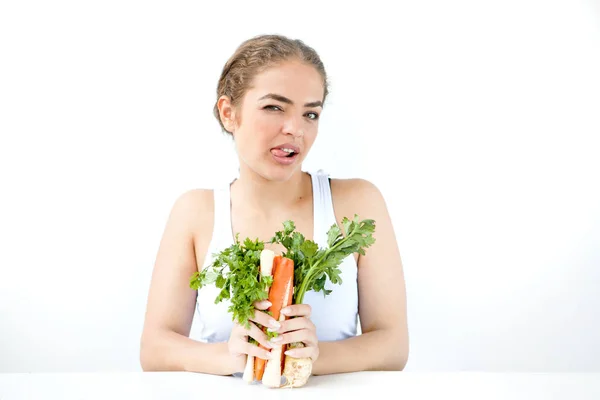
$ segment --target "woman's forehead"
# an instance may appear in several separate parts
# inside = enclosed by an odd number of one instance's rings
[[[250,90],[252,97],[256,100],[268,94],[274,94],[282,96],[301,103],[312,102],[322,100],[324,89],[323,79],[318,71],[313,67],[304,63],[294,62],[286,62],[269,68],[256,76],[253,80],[252,88]]]

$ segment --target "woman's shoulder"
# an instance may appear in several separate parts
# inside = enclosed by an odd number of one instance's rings
[[[185,231],[194,248],[196,260],[199,269],[202,264],[211,240],[214,221],[214,189],[196,188],[183,192],[176,198],[172,207],[170,218],[175,224],[179,224]]]
[[[339,211],[335,214],[351,217],[355,214],[362,216],[371,215],[375,209],[384,208],[386,207],[384,198],[380,189],[375,183],[367,179],[361,178],[330,178],[331,191],[335,209]]]
[[[170,218],[175,219],[188,226],[191,233],[198,233],[197,228],[209,225],[212,226],[212,222],[214,213],[214,190],[205,188],[189,189],[179,194],[174,201],[170,213]]]
[[[207,210],[207,208],[212,208],[214,201],[214,189],[206,188],[194,188],[181,192],[175,199],[173,206],[174,209],[178,209],[195,214],[201,214]]]

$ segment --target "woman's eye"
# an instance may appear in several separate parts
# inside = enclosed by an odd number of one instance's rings
[[[262,108],[269,111],[283,111],[282,108],[276,105],[268,105]],[[305,114],[308,118],[312,120],[316,120],[319,118],[319,114],[314,112],[310,112],[306,114]]]

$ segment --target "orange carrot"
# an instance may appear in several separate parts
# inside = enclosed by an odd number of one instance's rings
[[[258,381],[262,380],[266,363],[266,360],[259,357],[255,357],[254,361],[255,377]],[[272,277],[276,268],[281,258],[282,257],[278,255],[273,258],[273,264],[271,272]],[[259,348],[263,349],[268,350],[266,347],[259,343]],[[262,331],[266,333],[267,332],[267,328],[263,326]],[[273,279],[273,283],[271,286],[270,290],[275,282]],[[271,310],[269,308],[267,311]]]
[[[259,381],[262,380],[266,363],[266,360],[263,359],[259,357],[255,357],[254,363],[255,373],[255,379]],[[259,347],[268,351],[266,347],[259,343]],[[265,330],[264,328],[263,331]]]
[[[281,309],[288,305],[283,303],[288,283],[290,279],[293,279],[293,260],[280,256],[276,256],[275,259],[273,273],[273,282],[269,294],[269,300],[272,305],[268,310],[272,312],[272,316],[275,320],[279,320]]]
[[[274,257],[272,275],[273,273],[273,279],[268,298],[272,305],[268,309],[275,320],[280,321],[281,309],[292,304],[294,269],[293,260],[278,255]],[[255,375],[257,380],[262,380],[266,364],[266,360],[257,357],[255,360]],[[286,290],[287,288],[288,298],[286,304],[283,304],[286,296]],[[284,363],[284,355],[282,351],[282,357],[281,362]],[[265,326],[262,331],[266,331]],[[261,344],[260,348],[265,348]]]

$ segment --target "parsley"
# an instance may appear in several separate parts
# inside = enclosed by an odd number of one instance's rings
[[[272,283],[272,277],[260,277],[260,255],[265,243],[247,238],[242,245],[239,240],[239,235],[236,235],[233,245],[214,255],[214,262],[199,272],[194,273],[190,280],[190,288],[199,290],[206,285],[215,284],[221,291],[215,300],[215,304],[225,300],[231,300],[228,312],[232,314],[233,320],[248,328],[250,327],[249,320],[254,314],[253,302],[268,299],[268,288]]]

